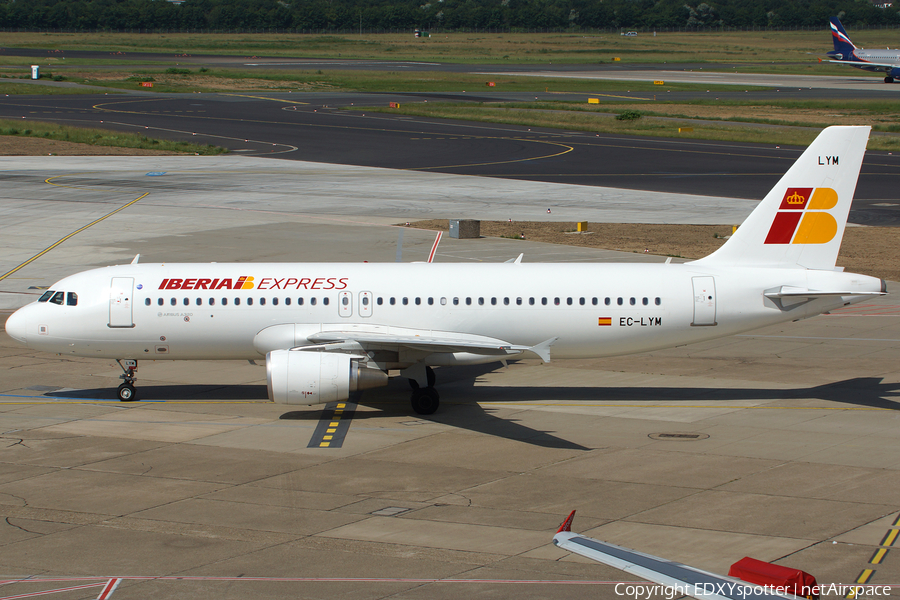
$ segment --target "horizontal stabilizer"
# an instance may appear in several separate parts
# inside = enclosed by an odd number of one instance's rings
[[[782,286],[775,290],[764,292],[764,296],[768,298],[807,298],[830,297],[869,296],[879,296],[886,295],[886,291],[875,292],[867,291],[848,291],[850,290],[836,291],[813,290],[791,286]]]

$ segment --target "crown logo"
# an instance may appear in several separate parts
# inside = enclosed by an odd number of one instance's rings
[[[786,204],[791,205],[802,205],[806,201],[805,197],[796,192],[791,195],[785,198]]]

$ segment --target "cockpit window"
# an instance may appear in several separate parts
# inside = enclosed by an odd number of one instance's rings
[[[38,302],[46,302],[55,294],[55,290],[48,290],[39,298]]]
[[[62,305],[64,301],[65,293],[61,291],[54,293],[53,298],[50,298],[50,302],[58,305]]]
[[[77,306],[78,298],[77,294],[73,292],[68,292],[67,295],[67,299],[66,304],[69,306]]]

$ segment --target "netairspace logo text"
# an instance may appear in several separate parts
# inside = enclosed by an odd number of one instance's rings
[[[794,586],[751,585],[733,582],[709,583],[693,585],[682,585],[668,586],[656,584],[635,584],[617,583],[614,590],[617,595],[640,600],[649,600],[660,597],[670,600],[683,596],[719,596],[737,599],[745,599],[763,595],[784,595],[793,596],[795,591]],[[852,592],[856,598],[878,596],[890,596],[891,586],[886,586],[831,583],[833,584],[822,584],[814,588],[802,587],[800,597],[816,595],[845,597]]]

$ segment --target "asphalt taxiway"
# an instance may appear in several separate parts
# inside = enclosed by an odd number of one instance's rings
[[[113,400],[118,373],[112,361],[60,357],[33,352],[0,335],[0,570],[7,597],[57,590],[60,598],[96,598],[103,586],[117,584],[112,598],[430,598],[617,598],[614,582],[633,577],[560,551],[549,542],[562,517],[577,508],[575,529],[601,539],[721,573],[744,555],[808,570],[823,582],[884,584],[898,581],[900,562],[892,547],[900,527],[898,518],[900,305],[889,295],[823,316],[706,343],[629,357],[439,370],[442,410],[425,419],[410,412],[406,382],[398,381],[347,404],[343,442],[327,447],[311,444],[328,412],[319,407],[287,407],[267,402],[263,362],[141,362],[138,383],[143,402],[124,404]],[[142,256],[146,261],[423,260],[434,234],[391,225],[407,215],[441,217],[543,209],[544,197],[566,202],[557,211],[603,210],[579,199],[577,190],[598,194],[595,188],[257,159],[212,158],[85,159],[15,159],[3,187],[2,254],[5,264],[23,265],[0,286],[44,287],[62,273]],[[663,260],[659,258],[506,239],[442,240],[437,261],[503,261],[524,252],[526,261]],[[620,211],[643,209],[641,192],[616,197]],[[63,235],[104,216],[110,216],[41,254]],[[702,212],[686,197],[671,204],[690,216]],[[722,199],[720,210],[746,209],[754,203]],[[151,194],[113,214],[149,190]]]

